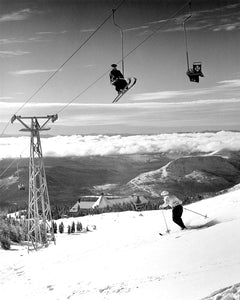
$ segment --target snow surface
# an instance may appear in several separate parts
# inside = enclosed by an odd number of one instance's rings
[[[66,230],[73,220],[82,222],[83,227],[89,226],[90,232],[77,233],[70,235],[66,233],[56,235],[57,242],[44,249],[28,253],[25,246],[13,246],[11,251],[0,250],[0,299],[36,300],[89,299],[131,300],[135,299],[188,300],[202,299],[221,300],[240,299],[240,190],[235,190],[223,195],[201,201],[184,207],[207,215],[208,219],[184,209],[183,219],[187,226],[212,225],[201,229],[181,231],[171,220],[171,210],[158,211],[130,212],[112,213],[59,220],[64,222]],[[171,233],[160,237],[159,232],[165,233],[166,229],[163,213]]]

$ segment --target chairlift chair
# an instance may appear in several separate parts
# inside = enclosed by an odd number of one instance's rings
[[[19,166],[17,162],[17,177],[18,177],[17,181],[19,182],[18,185],[18,190],[22,190],[20,191],[25,190],[25,186],[20,180],[19,170]],[[20,158],[21,160],[21,155]]]
[[[193,65],[191,69],[188,69],[187,73],[186,73],[188,76],[190,80],[190,81],[195,82],[199,82],[199,77],[204,77],[203,73],[202,72],[202,66],[201,62],[193,62]]]
[[[200,62],[193,62],[192,68],[190,68],[189,59],[188,43],[186,26],[186,22],[192,17],[191,8],[191,2],[190,0],[189,5],[190,15],[184,19],[183,24],[184,33],[185,41],[186,52],[187,66],[187,71],[186,73],[189,78],[191,82],[199,82],[199,77],[204,77],[203,73],[202,72],[202,63]]]
[[[137,79],[134,77],[127,77],[126,79],[124,72],[124,47],[123,30],[115,21],[115,13],[116,9],[112,9],[112,13],[113,21],[114,25],[119,29],[121,36],[121,47],[122,57],[121,61],[122,65],[122,72],[123,78],[119,78],[117,79],[118,87],[118,94],[111,103],[115,103],[126,93],[136,84]],[[113,85],[115,85],[115,82],[112,82]],[[117,64],[114,64],[111,66],[115,65]]]
[[[18,190],[25,190],[25,185],[23,183],[19,183],[18,186]]]

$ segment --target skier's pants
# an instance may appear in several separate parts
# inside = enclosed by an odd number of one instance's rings
[[[173,206],[172,212],[172,216],[173,222],[174,222],[178,225],[183,229],[186,228],[183,222],[181,216],[182,218],[183,209],[182,205],[178,205],[174,207]]]
[[[119,92],[124,89],[127,85],[128,84],[126,80],[121,78],[120,78],[114,83],[116,91]]]

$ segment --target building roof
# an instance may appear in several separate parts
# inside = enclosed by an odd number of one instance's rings
[[[126,196],[106,195],[102,195],[98,196],[94,195],[88,195],[84,196],[80,196],[78,200],[75,204],[70,210],[70,212],[77,212],[79,208],[81,210],[90,209],[94,207],[94,206],[97,207],[102,208],[108,206],[112,206],[116,204],[131,203],[131,202],[135,203],[137,199],[137,195]],[[148,201],[142,196],[138,197],[140,198],[141,203],[145,203]]]

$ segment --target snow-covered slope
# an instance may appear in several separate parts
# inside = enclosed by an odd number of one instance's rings
[[[172,191],[187,195],[198,192],[212,192],[221,190],[239,182],[240,180],[240,171],[232,165],[228,160],[220,156],[209,155],[211,156],[187,156],[179,158],[170,162],[166,165],[159,169],[141,174],[129,182],[128,186],[134,190],[143,191],[155,196],[160,194],[161,190],[168,189]]]
[[[0,291],[1,299],[36,300],[40,299],[49,300],[84,299],[99,300],[131,299],[172,300],[195,300],[203,298],[220,289],[235,285],[234,287],[217,292],[222,295],[229,295],[221,298],[213,296],[205,299],[239,299],[240,285],[236,285],[240,282],[240,190],[235,190],[226,194],[189,205],[184,207],[209,216],[205,218],[185,209],[183,218],[187,226],[199,226],[207,223],[212,226],[197,230],[180,231],[178,227],[171,221],[171,210],[156,211],[111,213],[93,216],[87,216],[75,219],[57,220],[65,223],[65,228],[73,221],[81,221],[84,227],[88,225],[96,225],[96,230],[73,235],[63,234],[57,234],[57,243],[39,251],[28,254],[26,248],[14,246],[12,251],[0,250]],[[162,213],[164,213],[168,228],[172,229],[169,235],[161,236],[157,233],[166,231],[166,227]]]

